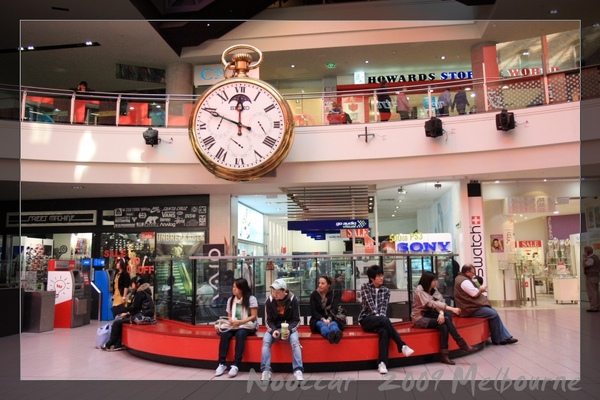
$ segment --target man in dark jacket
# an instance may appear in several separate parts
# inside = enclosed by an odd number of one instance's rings
[[[282,279],[276,279],[271,286],[272,290],[271,295],[265,300],[265,319],[267,330],[263,336],[261,360],[261,368],[262,376],[261,380],[267,381],[271,379],[271,344],[279,340],[289,341],[292,350],[294,377],[299,381],[303,381],[303,368],[301,347],[299,339],[298,329],[300,321],[300,315],[299,300],[287,288],[286,282]],[[281,327],[283,323],[288,324],[287,329]]]
[[[156,319],[154,318],[155,310],[154,303],[150,286],[142,276],[138,275],[131,280],[132,288],[135,293],[132,303],[126,307],[125,311],[117,316],[112,325],[110,339],[101,349],[108,351],[115,351],[124,350],[125,348],[121,341],[122,333],[122,327],[123,323],[133,323],[142,324],[155,323]]]
[[[600,280],[600,258],[594,254],[594,249],[590,246],[584,246],[584,270],[586,281],[586,290],[590,304],[590,308],[585,311],[590,312],[599,312],[599,299],[598,284]]]

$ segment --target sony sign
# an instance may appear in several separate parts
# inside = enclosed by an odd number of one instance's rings
[[[390,235],[390,240],[396,242],[396,252],[401,253],[452,253],[452,236],[448,233],[435,233],[431,234],[423,233],[413,233],[411,234],[398,234]]]

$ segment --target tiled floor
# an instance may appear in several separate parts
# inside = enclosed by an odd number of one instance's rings
[[[498,309],[507,328],[520,341],[514,345],[500,346],[489,345],[481,351],[466,357],[455,358],[456,365],[450,366],[436,362],[428,364],[390,369],[390,375],[382,376],[375,370],[354,371],[334,373],[306,373],[305,378],[310,380],[323,379],[351,378],[357,380],[415,379],[446,380],[467,377],[496,380],[503,379],[577,379],[581,376],[580,341],[580,304],[555,304],[551,296],[541,296],[538,300],[538,305],[519,308]],[[105,352],[95,348],[95,330],[106,322],[92,321],[90,325],[72,329],[58,329],[42,333],[24,333],[20,335],[21,363],[21,380],[231,380],[248,380],[249,372],[240,372],[236,378],[229,378],[227,374],[214,378],[214,370],[205,370],[161,364],[137,358],[125,351],[117,352]],[[583,317],[600,319],[600,313],[584,313]],[[274,374],[279,377],[287,379],[287,374]]]

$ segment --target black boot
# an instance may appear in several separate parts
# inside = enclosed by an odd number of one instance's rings
[[[448,349],[442,349],[440,353],[440,362],[443,363],[450,365],[456,365],[454,364],[456,363],[449,359],[449,354]]]
[[[463,338],[456,342],[461,349],[469,354],[478,351],[478,349],[467,344],[465,340]]]

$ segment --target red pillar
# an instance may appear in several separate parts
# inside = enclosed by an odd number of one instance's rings
[[[471,62],[474,80],[477,82],[483,82],[484,76],[486,81],[492,87],[496,86],[492,82],[497,81],[500,77],[500,75],[497,61],[496,42],[481,42],[472,46],[471,51]],[[482,84],[477,84],[473,89],[476,95],[473,103],[474,103],[479,111],[485,111],[485,106],[483,86]]]

